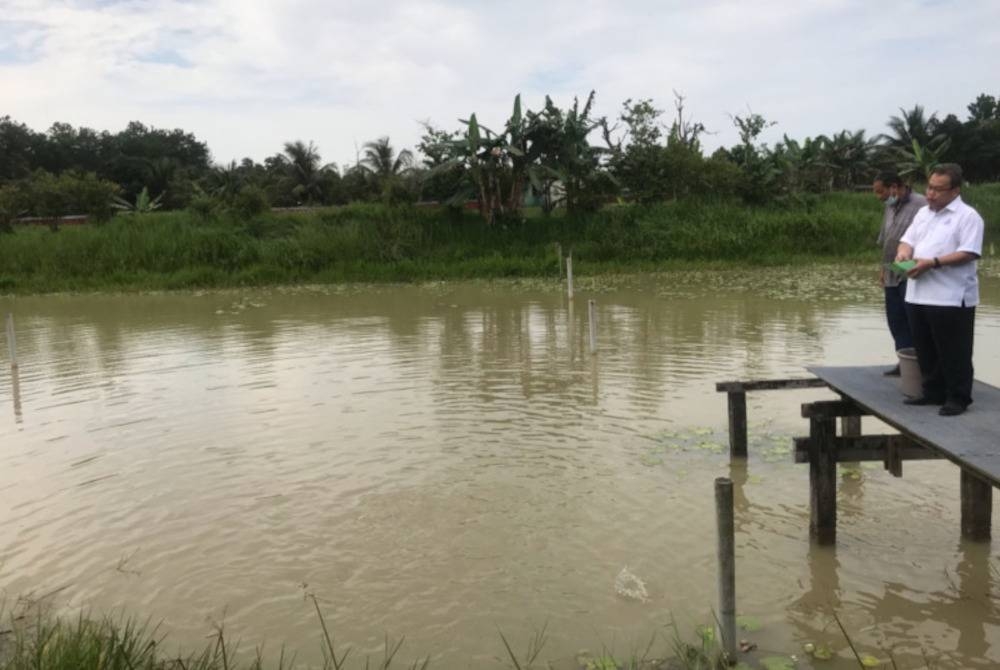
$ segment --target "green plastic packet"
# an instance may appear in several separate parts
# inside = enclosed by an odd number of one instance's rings
[[[898,261],[891,264],[891,269],[898,274],[904,275],[911,269],[917,265],[916,261],[911,259],[911,260]]]

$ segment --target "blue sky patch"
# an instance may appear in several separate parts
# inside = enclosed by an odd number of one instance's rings
[[[27,64],[39,60],[44,37],[45,26],[39,23],[20,21],[6,21],[0,20],[0,65],[21,64]]]
[[[138,56],[137,58],[140,62],[162,64],[172,65],[181,68],[189,68],[194,67],[192,63],[175,50],[171,49],[158,49]]]

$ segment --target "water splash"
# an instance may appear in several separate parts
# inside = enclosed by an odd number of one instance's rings
[[[643,580],[629,570],[625,565],[615,579],[614,587],[617,594],[627,599],[642,602],[648,602],[648,592]]]

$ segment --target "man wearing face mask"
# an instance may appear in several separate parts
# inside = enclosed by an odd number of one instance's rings
[[[961,199],[962,170],[957,164],[941,164],[931,170],[927,187],[927,206],[921,209],[900,242],[896,260],[914,260],[916,265],[908,270],[907,307],[922,378],[922,397],[903,400],[909,405],[943,405],[938,412],[945,417],[963,414],[972,401],[973,372],[973,351],[975,308],[979,301],[977,261],[981,255],[984,226],[983,218]]]
[[[896,351],[914,346],[905,305],[907,278],[888,269],[888,265],[895,260],[900,239],[909,227],[916,214],[926,203],[926,198],[912,191],[895,172],[887,171],[879,174],[873,182],[873,193],[884,203],[884,216],[877,242],[883,249],[882,260],[879,277],[880,284],[884,289],[885,311],[890,332],[893,338]],[[899,376],[899,364],[883,373],[888,376]]]

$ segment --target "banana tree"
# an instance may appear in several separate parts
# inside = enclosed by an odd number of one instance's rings
[[[922,179],[928,179],[932,170],[941,163],[941,159],[950,147],[950,139],[938,135],[926,145],[922,145],[915,138],[911,142],[911,147],[909,151],[900,149],[897,154],[899,160],[897,166],[900,174],[904,176],[915,176]]]
[[[529,113],[529,137],[534,151],[539,158],[539,169],[536,173],[538,179],[547,181],[546,189],[550,191],[558,180],[562,184],[567,211],[574,212],[594,208],[600,204],[603,192],[608,191],[613,181],[606,171],[601,169],[601,159],[611,150],[591,145],[588,138],[593,130],[606,126],[606,118],[591,118],[595,94],[592,90],[581,110],[578,99],[574,99],[573,106],[564,112],[556,106],[547,95],[544,110],[539,113]]]
[[[849,188],[863,181],[863,177],[870,173],[870,164],[876,145],[877,139],[866,139],[864,130],[850,131],[844,130],[829,137],[821,136],[823,141],[822,152],[825,161],[832,169],[831,180],[831,188]]]
[[[122,213],[129,214],[145,214],[158,210],[161,206],[162,193],[155,198],[150,198],[149,192],[147,187],[143,187],[142,191],[138,194],[134,203],[132,203],[119,196],[114,196],[114,201],[112,207]]]
[[[456,204],[471,196],[476,199],[482,216],[491,224],[499,218],[518,213],[521,207],[526,181],[536,169],[537,155],[530,142],[525,116],[522,112],[520,94],[515,99],[512,113],[501,134],[479,123],[476,114],[460,121],[467,127],[461,137],[434,147],[450,158],[431,169],[427,175],[431,176],[461,168],[468,177],[468,181],[449,201]]]
[[[775,147],[773,153],[775,160],[781,169],[786,189],[791,192],[829,190],[831,165],[823,159],[824,136],[813,138],[807,137],[801,142],[786,136]]]

